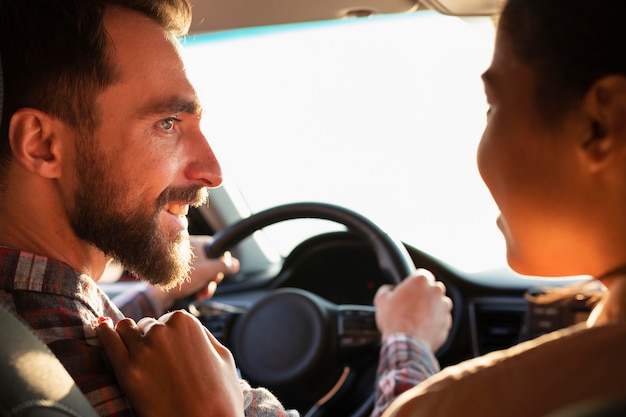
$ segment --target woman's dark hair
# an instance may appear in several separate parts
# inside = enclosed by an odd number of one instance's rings
[[[2,122],[0,126],[0,177],[11,154],[8,137],[8,128],[11,115],[21,108],[30,107],[44,111],[65,122],[82,132],[91,133],[98,122],[94,109],[96,96],[116,80],[115,64],[107,56],[107,36],[103,24],[104,7],[116,6],[135,10],[156,21],[168,31],[179,37],[185,35],[191,22],[191,9],[188,0],[0,0],[0,55],[2,59],[4,82],[4,101]]]
[[[510,42],[514,56],[532,69],[536,77],[536,87],[535,96],[537,109],[547,123],[556,123],[582,99],[593,83],[602,77],[614,74],[626,75],[626,0],[509,0],[505,6],[500,19],[499,28]]]

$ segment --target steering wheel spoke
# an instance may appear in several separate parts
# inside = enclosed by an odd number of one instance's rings
[[[377,354],[380,346],[380,333],[377,328],[375,320],[375,311],[374,307],[361,305],[341,305],[337,307],[337,332],[341,358],[348,365],[359,361],[364,356],[369,356],[369,354]]]
[[[246,311],[245,309],[226,304],[216,302],[209,299],[205,299],[195,303],[190,303],[188,306],[189,311],[196,316],[209,331],[223,344],[227,343],[233,323]]]

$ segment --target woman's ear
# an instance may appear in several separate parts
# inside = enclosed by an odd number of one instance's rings
[[[597,80],[588,91],[584,100],[584,120],[585,126],[582,147],[586,159],[594,168],[599,168],[614,158],[610,157],[618,151],[624,152],[626,148],[626,77],[619,75],[611,75]]]
[[[14,155],[18,162],[27,170],[46,178],[55,178],[61,176],[61,159],[63,146],[62,131],[66,128],[64,124],[43,111],[31,108],[21,108],[12,115],[9,126],[9,142]]]

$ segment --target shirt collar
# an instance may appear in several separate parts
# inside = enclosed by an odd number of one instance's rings
[[[21,290],[59,295],[79,299],[87,304],[101,298],[101,292],[96,283],[88,275],[80,273],[65,263],[43,256],[13,248],[0,246],[0,289],[7,291]]]

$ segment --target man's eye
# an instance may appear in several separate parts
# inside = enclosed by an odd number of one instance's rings
[[[175,117],[169,117],[159,122],[162,129],[166,131],[170,131],[174,129],[175,124],[177,120]]]

